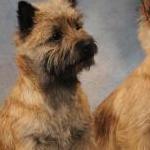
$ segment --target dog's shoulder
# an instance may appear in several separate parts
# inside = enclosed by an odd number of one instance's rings
[[[109,138],[112,131],[115,126],[117,119],[117,117],[113,108],[113,104],[116,96],[116,92],[114,92],[100,104],[94,113],[94,117],[96,138],[97,140],[102,139],[103,139],[103,138],[108,140],[108,138]]]

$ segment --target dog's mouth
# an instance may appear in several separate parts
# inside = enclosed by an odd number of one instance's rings
[[[89,67],[95,64],[94,55],[90,57],[86,57],[81,59],[77,62],[76,66],[79,66],[83,68],[85,67],[86,68],[91,68]]]
[[[75,63],[74,61],[74,63],[67,66],[66,69],[67,71],[71,70],[69,71],[73,71],[73,70],[77,73],[81,71],[83,70],[81,69],[84,69],[89,70],[91,66],[93,66],[95,63],[94,57],[96,53],[96,52],[90,55],[87,55],[78,59],[78,61],[77,59]]]

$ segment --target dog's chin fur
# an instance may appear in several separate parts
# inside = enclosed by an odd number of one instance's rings
[[[45,79],[43,79],[42,84],[44,88],[48,89],[50,85],[57,84],[61,85],[59,86],[69,87],[73,87],[77,85],[77,84],[81,82],[78,79],[78,75],[81,71],[85,69],[85,70],[89,70],[90,68],[94,63],[94,59],[90,59],[85,62],[80,62],[80,63],[73,66],[72,65],[68,66],[65,70],[55,73],[54,71],[53,74],[49,73],[45,73],[47,74]]]
[[[89,70],[91,69],[89,68],[95,64],[94,57],[95,56],[90,56],[92,57],[77,60],[74,64],[70,64],[66,65],[62,70],[62,67],[60,66],[58,67],[54,66],[52,67],[51,65],[51,67],[48,71],[47,67],[48,63],[47,65],[47,59],[45,60],[45,64],[46,62],[44,69],[45,67],[45,72],[47,73],[50,78],[51,78],[52,75],[53,77],[53,82],[55,77],[55,80],[70,80],[68,79],[73,80],[78,77],[77,76],[81,71],[85,70]]]
[[[48,91],[50,86],[57,85],[69,88],[75,87],[79,82],[80,84],[80,81],[78,79],[78,75],[81,71],[86,70],[90,70],[90,67],[95,64],[94,59],[94,57],[90,58],[86,60],[78,61],[79,62],[71,65],[65,66],[67,67],[63,70],[62,71],[60,67],[60,70],[56,72],[51,70],[49,71],[51,72],[46,71],[46,73],[40,80],[40,84],[43,90],[44,88],[44,91]]]
[[[95,64],[94,57],[90,58],[86,60],[83,61],[82,59],[76,66],[76,69],[77,73],[78,73],[83,70],[85,69],[86,70],[90,70],[90,67],[94,65]]]

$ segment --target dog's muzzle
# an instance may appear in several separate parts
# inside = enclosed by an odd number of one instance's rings
[[[96,53],[97,53],[98,49],[96,43],[95,45],[95,41],[91,38],[88,39],[79,41],[78,41],[75,46],[75,50],[78,51],[79,54],[81,59],[86,61],[87,60],[93,58]]]

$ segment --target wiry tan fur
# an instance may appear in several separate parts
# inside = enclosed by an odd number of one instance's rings
[[[95,126],[96,140],[100,148],[104,150],[150,150],[150,23],[148,18],[146,18],[150,16],[150,1],[147,0],[142,3],[141,10],[141,15],[139,27],[139,39],[143,48],[144,48],[147,54],[145,59],[143,63],[123,82],[123,84],[118,87],[109,97],[104,100],[102,104],[100,104],[95,112]]]
[[[95,150],[96,148],[93,138],[92,125],[92,118],[87,100],[87,98],[81,88],[80,82],[77,81],[75,85],[74,82],[66,81],[70,78],[67,73],[59,75],[59,76],[64,78],[65,83],[59,82],[53,74],[48,75],[43,70],[43,59],[46,55],[49,59],[46,68],[49,72],[50,67],[55,67],[55,75],[61,70],[63,73],[66,64],[73,64],[78,57],[76,53],[74,53],[73,47],[78,40],[83,40],[90,37],[83,28],[78,31],[73,28],[74,24],[74,21],[80,21],[81,16],[76,9],[70,6],[69,2],[65,1],[54,0],[50,2],[36,5],[40,11],[37,11],[34,20],[35,25],[31,33],[25,37],[23,37],[19,30],[16,34],[17,56],[17,62],[19,69],[19,76],[15,86],[6,100],[0,112],[0,150]],[[61,25],[60,27],[67,33],[64,38],[61,44],[47,43],[48,38],[52,35],[52,27],[55,25]],[[81,71],[84,65],[81,63],[75,66],[75,73]],[[66,59],[66,53],[70,55]]]

